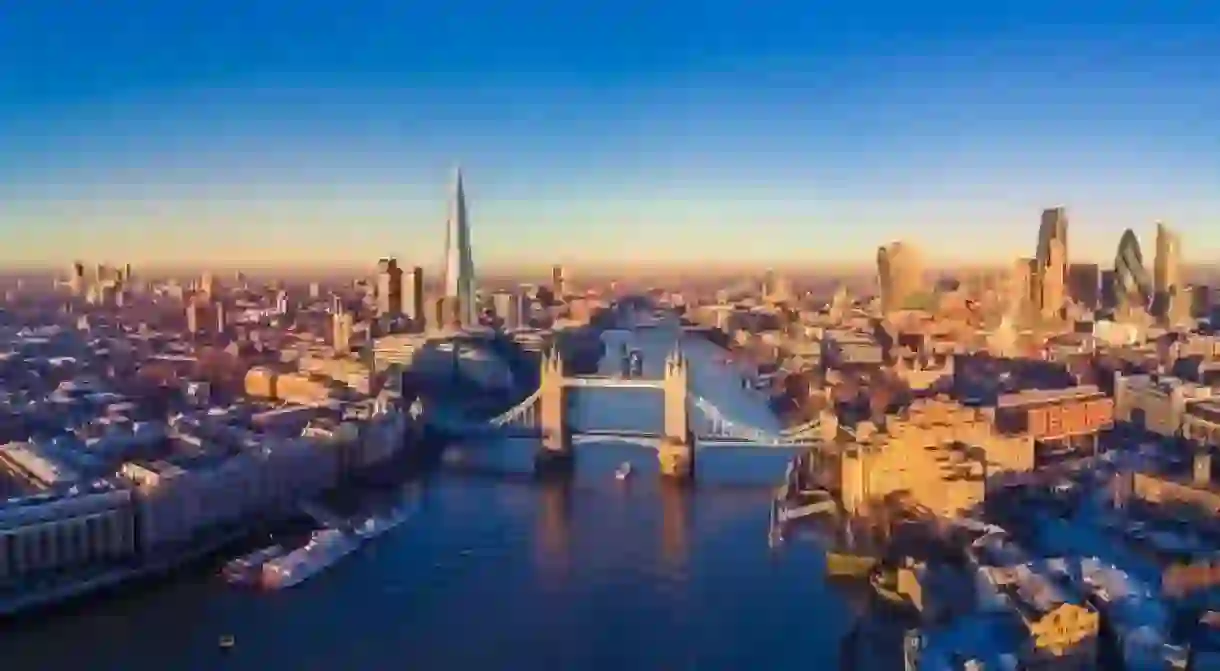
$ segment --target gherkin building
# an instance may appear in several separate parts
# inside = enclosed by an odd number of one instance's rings
[[[1153,293],[1153,285],[1151,276],[1145,266],[1143,257],[1137,237],[1130,228],[1121,235],[1115,260],[1115,289],[1120,306],[1130,308],[1149,308]]]

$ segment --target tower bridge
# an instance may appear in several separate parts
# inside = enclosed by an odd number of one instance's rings
[[[539,387],[523,401],[495,417],[482,420],[457,419],[440,412],[425,412],[428,423],[435,428],[462,439],[536,437],[540,442],[536,465],[541,468],[571,464],[576,444],[614,441],[646,445],[657,450],[661,474],[676,478],[693,477],[696,450],[725,446],[802,451],[827,440],[826,432],[835,428],[816,420],[778,432],[769,432],[731,420],[719,408],[692,390],[689,364],[679,349],[674,349],[664,362],[663,377],[656,379],[610,376],[570,376],[565,374],[563,360],[557,349],[543,356]],[[661,391],[663,418],[660,430],[603,429],[577,426],[572,413],[571,396],[584,389],[605,389],[633,393],[637,390]]]

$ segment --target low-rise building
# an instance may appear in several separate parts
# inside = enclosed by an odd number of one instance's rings
[[[1130,423],[1151,433],[1166,437],[1183,436],[1184,427],[1188,420],[1187,406],[1192,402],[1210,398],[1213,392],[1211,388],[1173,377],[1149,374],[1135,375],[1124,375],[1119,373],[1115,375],[1114,412],[1116,420]]]

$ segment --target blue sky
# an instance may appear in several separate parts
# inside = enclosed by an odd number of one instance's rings
[[[466,172],[477,264],[632,262],[640,259],[771,264],[869,262],[877,245],[903,237],[944,262],[997,262],[1032,252],[1040,208],[1063,203],[1070,208],[1073,256],[1108,262],[1123,228],[1132,227],[1151,243],[1152,222],[1162,218],[1182,233],[1188,258],[1220,259],[1220,12],[1203,2],[828,2],[808,0],[569,3],[539,0],[492,2],[216,0],[206,3],[129,0],[43,0],[0,4],[0,263],[64,263],[73,258],[142,264],[363,263],[389,252],[432,267],[440,261],[448,180],[458,162]]]

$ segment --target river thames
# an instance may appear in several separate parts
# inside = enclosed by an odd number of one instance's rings
[[[465,445],[461,451],[483,468],[442,471],[421,482],[421,507],[410,521],[305,584],[276,594],[234,590],[208,569],[4,625],[4,669],[208,670],[217,669],[407,669],[449,671],[472,669],[681,669],[836,668],[838,641],[851,621],[845,600],[824,583],[822,554],[813,544],[794,542],[772,551],[768,546],[768,506],[777,455],[757,456],[736,449],[700,459],[697,485],[690,490],[665,486],[655,477],[655,458],[645,447],[580,443],[574,477],[564,482],[537,483],[527,474],[532,445]],[[694,389],[734,419],[767,430],[777,428],[760,397],[742,388],[735,372],[718,361],[714,345],[688,336],[682,346],[691,364]],[[654,429],[661,423],[659,392],[622,393],[588,390],[575,400],[578,425]],[[634,335],[649,375],[656,375],[676,336],[666,329],[644,329]],[[622,461],[631,461],[639,472],[627,482],[616,481],[612,473]],[[221,651],[216,641],[225,633],[235,636],[235,648]],[[617,366],[617,348],[610,343],[606,366]]]

